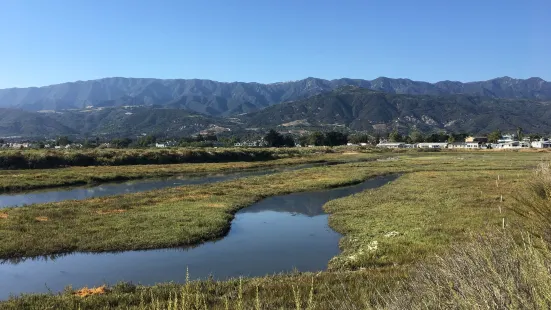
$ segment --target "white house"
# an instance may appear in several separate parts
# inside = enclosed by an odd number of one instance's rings
[[[551,141],[546,141],[542,139],[538,141],[533,141],[531,142],[531,146],[534,148],[551,148]]]
[[[502,148],[507,149],[511,149],[511,148],[515,149],[522,148],[529,148],[530,146],[531,145],[527,142],[521,141],[511,141],[513,142],[502,143]]]
[[[386,148],[406,148],[406,143],[404,142],[384,142],[376,145],[377,147]]]
[[[165,148],[168,146],[164,143],[157,143],[154,145],[158,148]]]
[[[417,144],[417,148],[429,148],[438,149],[447,148],[448,144],[447,142],[443,143],[437,142],[426,142],[424,143],[419,143]]]
[[[498,144],[503,143],[515,142],[514,141],[514,136],[512,135],[504,135],[500,138],[502,139],[498,139]]]

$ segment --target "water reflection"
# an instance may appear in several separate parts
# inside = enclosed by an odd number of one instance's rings
[[[67,189],[59,189],[17,194],[8,194],[0,195],[0,208],[19,206],[41,203],[56,202],[66,200],[81,200],[95,197],[99,197],[133,193],[172,187],[187,185],[195,185],[212,183],[226,181],[244,177],[268,175],[278,172],[309,168],[323,164],[308,164],[291,167],[275,169],[267,169],[237,172],[219,173],[217,174],[173,177],[164,179],[146,180],[139,180],[120,183],[109,183],[91,187],[83,187]]]
[[[328,226],[328,215],[323,212],[322,207],[327,201],[356,193],[366,189],[380,186],[395,179],[396,174],[372,179],[354,186],[323,191],[300,193],[268,198],[241,210],[237,213],[227,236],[219,240],[205,243],[194,247],[141,251],[130,251],[115,253],[78,253],[5,261],[0,266],[0,298],[7,298],[10,293],[16,294],[31,292],[61,291],[67,284],[75,287],[94,286],[125,281],[150,285],[161,282],[184,282],[186,275],[186,269],[189,268],[192,278],[205,278],[211,275],[216,279],[225,279],[238,276],[259,276],[283,272],[289,272],[295,269],[303,272],[324,270],[329,260],[340,252],[338,245],[341,236]]]

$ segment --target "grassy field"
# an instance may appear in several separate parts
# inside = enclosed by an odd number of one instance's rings
[[[295,274],[219,282],[213,281],[195,281],[187,285],[165,284],[149,287],[122,284],[108,289],[105,293],[84,298],[76,297],[71,289],[61,295],[26,295],[0,304],[0,308],[21,309],[39,306],[54,309],[112,309],[264,309],[360,309],[379,308],[402,309],[476,308],[495,309],[545,309],[551,299],[550,256],[545,245],[526,240],[528,233],[544,236],[551,226],[544,211],[551,208],[550,184],[533,172],[542,161],[549,161],[549,153],[519,152],[441,152],[443,153],[395,154],[383,160],[307,169],[204,186],[194,186],[101,199],[92,199],[77,204],[69,202],[8,209],[0,223],[0,252],[3,257],[41,254],[78,250],[97,251],[114,249],[147,248],[198,242],[219,236],[227,230],[232,212],[266,196],[353,183],[375,175],[400,172],[402,176],[392,183],[379,188],[329,202],[324,208],[330,213],[330,225],[345,236],[341,241],[342,253],[330,261],[328,271],[315,274]],[[173,218],[188,220],[185,229],[172,222]]]
[[[198,163],[155,165],[109,166],[72,167],[53,169],[0,170],[0,192],[14,192],[39,189],[102,183],[118,181],[177,176],[238,171],[266,168],[279,167],[312,163],[336,163],[354,160],[369,160],[382,155],[377,153],[362,153],[342,155],[342,153],[325,153],[321,154],[307,154],[295,157],[262,161],[251,161],[247,162],[241,161],[222,163]]]

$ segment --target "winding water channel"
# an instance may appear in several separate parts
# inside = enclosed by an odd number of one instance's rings
[[[245,177],[266,175],[285,171],[289,171],[325,165],[323,162],[319,164],[306,164],[283,168],[261,169],[242,171],[233,171],[214,174],[207,174],[191,176],[180,176],[161,179],[146,179],[123,182],[104,183],[100,185],[84,187],[64,188],[52,189],[13,194],[0,194],[0,208],[21,206],[39,203],[59,202],[65,200],[80,200],[97,197],[109,196],[121,194],[127,194],[146,191],[186,185],[198,185],[226,181]]]
[[[371,179],[357,185],[320,191],[299,193],[267,198],[239,211],[236,215],[228,235],[217,241],[208,242],[195,247],[113,253],[74,253],[50,258],[42,257],[0,262],[0,298],[5,299],[11,295],[33,292],[58,292],[68,285],[78,288],[85,286],[95,286],[125,281],[147,285],[163,282],[185,282],[186,268],[189,268],[192,279],[211,277],[219,279],[241,276],[259,276],[295,270],[304,271],[318,271],[326,269],[328,261],[340,252],[338,245],[341,235],[332,230],[328,225],[328,216],[321,207],[328,201],[360,192],[366,189],[376,188],[396,179],[398,175],[390,175]]]

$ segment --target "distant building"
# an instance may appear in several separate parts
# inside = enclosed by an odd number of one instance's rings
[[[376,145],[377,147],[384,148],[406,148],[406,143],[404,142],[384,142]]]
[[[528,148],[530,148],[530,144],[528,142],[520,141],[512,141],[510,142],[502,143],[502,147],[500,148],[509,149]]]
[[[531,143],[531,147],[536,148],[551,148],[551,141],[547,141],[542,139],[538,141],[532,141]]]
[[[480,142],[456,142],[452,143],[449,143],[447,147],[451,149],[479,149],[486,148],[486,143]]]
[[[466,138],[465,137],[465,142],[470,143],[474,142],[478,142],[487,143],[488,142],[488,138],[486,137],[476,137],[470,136]]]
[[[442,143],[438,142],[426,142],[424,143],[419,143],[417,144],[417,148],[427,148],[438,149],[447,148],[448,144],[447,142]]]
[[[502,139],[498,139],[497,143],[507,143],[516,141],[514,139],[514,135],[504,135],[500,138]]]
[[[248,141],[240,142],[234,144],[235,147],[266,147],[267,145],[266,140],[265,142],[262,138],[261,140],[252,141]]]

